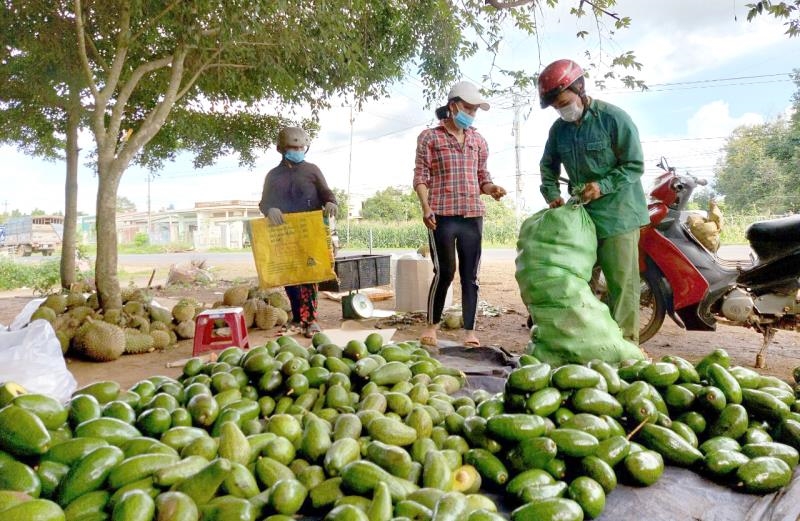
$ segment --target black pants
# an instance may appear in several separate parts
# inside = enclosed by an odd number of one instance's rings
[[[429,324],[438,324],[441,319],[447,292],[454,278],[457,258],[462,292],[462,312],[465,330],[474,330],[479,287],[478,276],[481,254],[483,217],[443,216],[436,215],[437,226],[435,230],[429,230],[429,241],[434,270],[434,277],[429,291],[427,312]]]

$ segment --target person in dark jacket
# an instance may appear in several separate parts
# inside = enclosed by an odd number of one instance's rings
[[[322,209],[326,217],[334,216],[337,210],[336,199],[319,168],[314,164],[305,161],[305,155],[310,145],[310,137],[301,127],[285,127],[279,133],[276,148],[282,156],[280,164],[268,172],[265,179],[259,208],[271,226],[283,225],[283,213],[305,212]],[[292,307],[292,322],[298,324],[306,337],[310,338],[321,329],[317,322],[318,284],[301,284],[284,287]]]

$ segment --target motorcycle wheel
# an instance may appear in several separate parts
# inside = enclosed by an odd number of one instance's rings
[[[666,313],[666,309],[663,305],[664,299],[664,292],[662,284],[659,278],[646,273],[640,273],[641,286],[640,301],[640,324],[639,343],[642,344],[651,339],[660,329],[664,321]]]
[[[660,279],[656,276],[645,273],[640,273],[640,288],[641,286],[639,316],[640,324],[639,343],[643,344],[652,338],[660,329],[665,319],[666,311],[663,305],[664,299],[664,290]],[[590,284],[598,299],[607,304],[608,300],[606,281],[599,266],[595,266]]]

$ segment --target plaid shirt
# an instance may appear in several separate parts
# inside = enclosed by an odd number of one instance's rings
[[[480,197],[480,186],[493,182],[486,168],[488,146],[484,138],[472,127],[464,131],[464,141],[463,145],[441,125],[437,127],[425,130],[418,136],[415,162],[413,186],[424,184],[429,189],[428,201],[432,211],[438,215],[472,217],[483,216],[485,211],[484,205]]]

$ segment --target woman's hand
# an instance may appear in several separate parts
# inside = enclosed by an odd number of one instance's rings
[[[488,183],[483,186],[483,192],[491,197],[496,200],[500,200],[504,196],[507,194],[506,190],[500,186],[492,183]]]
[[[435,215],[430,208],[426,208],[428,209],[423,209],[423,222],[428,229],[432,230],[436,230],[436,220]]]
[[[556,208],[564,205],[564,200],[562,197],[558,197],[552,201],[548,204],[549,208]]]

